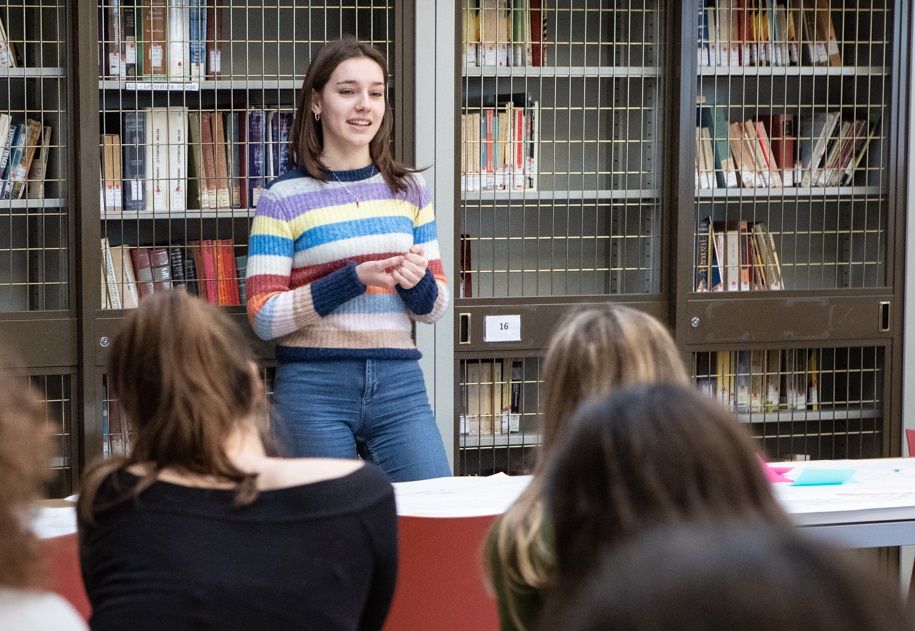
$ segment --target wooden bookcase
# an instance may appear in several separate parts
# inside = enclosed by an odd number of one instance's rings
[[[18,54],[16,68],[0,67],[0,114],[8,114],[16,125],[36,118],[51,129],[48,164],[40,196],[0,201],[0,342],[21,358],[15,362],[37,385],[47,401],[49,422],[59,422],[60,450],[53,464],[59,474],[48,488],[49,496],[70,494],[85,464],[130,442],[116,404],[107,393],[104,370],[107,350],[126,313],[108,299],[109,285],[104,278],[105,238],[109,247],[155,247],[186,252],[198,240],[225,240],[230,258],[246,254],[248,231],[254,203],[199,203],[196,149],[207,140],[190,138],[189,119],[205,111],[227,124],[231,116],[254,110],[291,113],[311,54],[323,43],[350,33],[384,50],[392,72],[392,103],[398,135],[393,144],[397,156],[411,160],[413,19],[400,0],[334,0],[267,5],[245,0],[208,0],[174,3],[164,0],[86,3],[21,0],[0,3],[0,22]],[[163,170],[158,183],[184,188],[185,204],[166,194],[158,203],[136,209],[117,208],[117,193],[105,193],[106,184],[124,177],[125,117],[139,116],[148,124],[147,107],[171,111],[158,151],[183,164],[183,172]],[[218,73],[206,67],[197,75],[190,66],[191,15],[197,7],[218,26],[201,39],[208,63],[213,49],[220,49]],[[144,31],[142,15],[157,15],[152,6],[166,19],[159,31],[184,34],[155,46],[156,22]],[[272,391],[272,347],[249,337],[263,360],[268,399]],[[134,7],[140,53],[134,56],[127,16]],[[224,307],[248,331],[243,305]],[[146,72],[161,53],[167,69],[158,77]],[[106,150],[104,134],[117,135],[122,149]],[[170,57],[189,65],[167,71]],[[237,284],[241,273],[226,273],[228,286]]]
[[[698,0],[684,3],[570,0],[543,1],[463,0],[457,11],[464,35],[458,48],[462,147],[455,153],[462,172],[455,224],[455,282],[464,292],[455,302],[455,471],[467,474],[528,471],[539,439],[541,360],[551,331],[562,316],[586,303],[623,303],[647,310],[669,324],[698,386],[735,411],[771,456],[781,458],[846,458],[900,454],[902,267],[905,202],[902,194],[907,64],[904,45],[910,16],[907,3],[830,0],[771,4],[786,11],[766,11],[767,3]],[[713,112],[726,122],[760,121],[772,129],[771,114],[789,115],[795,146],[811,153],[818,136],[811,131],[818,115],[832,112],[838,136],[846,120],[858,166],[847,170],[839,150],[832,171],[795,186],[716,181],[715,142],[730,143],[727,127],[695,142]],[[517,108],[524,99],[539,109],[537,189],[485,190],[474,170],[486,168],[486,130],[467,114],[496,118],[504,101]],[[814,37],[802,36],[792,54],[785,38],[770,37],[782,58],[760,64],[738,27],[739,8],[763,6],[758,18],[776,33],[786,31],[789,7],[807,9]],[[480,68],[473,50],[492,39],[546,46],[546,64],[537,67],[522,56],[516,66],[492,53]],[[713,272],[709,228],[734,242],[730,257],[722,239],[722,277],[729,269],[738,286],[731,291],[697,291],[697,281]],[[779,284],[753,280],[767,271],[752,240],[754,227],[769,235],[780,262]],[[520,319],[520,340],[485,341],[486,319],[514,326]],[[527,32],[511,19],[519,11],[544,27]],[[817,34],[817,19],[836,34],[831,44]],[[507,14],[504,29],[490,14]]]
[[[0,198],[0,345],[15,358],[10,362],[31,381],[42,396],[57,440],[57,450],[51,465],[55,473],[47,488],[48,495],[57,496],[69,493],[78,470],[79,429],[75,396],[78,382],[77,325],[77,289],[72,281],[75,264],[75,217],[70,183],[72,100],[71,13],[67,3],[32,0],[0,3],[0,33],[4,43],[0,64],[0,164],[14,167],[14,178],[0,174],[0,179],[21,181],[20,186]],[[20,127],[10,138],[10,128]]]

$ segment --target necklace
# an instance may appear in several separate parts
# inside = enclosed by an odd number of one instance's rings
[[[354,201],[357,208],[360,208],[360,199],[347,185],[347,184],[338,177],[335,171],[331,170],[328,171],[335,181],[339,183],[352,200]],[[368,176],[369,177],[373,177],[376,171],[373,164]]]

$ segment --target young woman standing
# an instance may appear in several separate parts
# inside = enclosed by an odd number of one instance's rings
[[[290,150],[296,167],[270,183],[259,199],[250,237],[247,271],[247,306],[250,321],[259,338],[277,340],[275,398],[278,426],[293,455],[355,458],[358,453],[382,467],[394,482],[450,475],[444,449],[427,396],[412,334],[412,321],[431,323],[442,317],[450,298],[440,259],[433,212],[426,186],[415,172],[394,160],[389,146],[393,120],[387,102],[387,70],[384,56],[372,46],[347,38],[326,44],[311,61],[298,100]]]

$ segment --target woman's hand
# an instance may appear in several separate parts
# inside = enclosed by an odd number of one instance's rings
[[[425,274],[428,263],[424,255],[424,247],[413,245],[403,257],[402,264],[392,270],[392,275],[397,284],[404,289],[410,289],[420,282]]]
[[[391,289],[398,282],[393,275],[393,270],[396,270],[404,261],[405,257],[401,255],[397,255],[386,259],[380,260],[367,261],[357,265],[356,268],[357,278],[365,285],[371,285]]]

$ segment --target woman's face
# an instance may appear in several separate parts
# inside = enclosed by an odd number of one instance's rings
[[[312,104],[312,112],[320,115],[323,132],[324,154],[331,153],[338,156],[354,157],[365,151],[366,163],[369,158],[369,144],[378,131],[385,112],[385,86],[382,68],[374,61],[366,57],[356,57],[345,60],[338,65],[321,91],[314,94]]]

